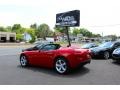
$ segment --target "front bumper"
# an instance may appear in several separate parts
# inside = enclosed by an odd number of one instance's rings
[[[92,52],[92,56],[91,54],[92,58],[104,58],[104,52]]]
[[[84,65],[89,64],[91,63],[91,59],[89,59],[85,60],[79,61],[73,64],[71,64],[71,68],[76,68]]]
[[[114,54],[113,56],[112,54],[112,59],[115,60],[120,61],[120,55],[118,55]]]

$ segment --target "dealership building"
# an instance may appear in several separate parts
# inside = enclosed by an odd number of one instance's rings
[[[6,32],[0,32],[0,42],[15,42],[16,40],[16,33]]]

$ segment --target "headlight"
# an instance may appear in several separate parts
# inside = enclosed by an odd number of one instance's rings
[[[120,49],[116,49],[112,52],[115,54],[116,54],[120,53]]]

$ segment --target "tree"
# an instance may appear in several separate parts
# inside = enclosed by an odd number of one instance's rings
[[[56,27],[54,28],[55,32],[58,32],[64,34],[62,33],[66,34],[66,27]],[[69,33],[70,31],[70,27],[68,27]]]
[[[81,34],[86,37],[92,37],[93,36],[92,32],[91,32],[84,28],[80,28],[80,29],[75,28],[74,27],[73,32],[72,34],[76,36],[78,35],[76,34]]]
[[[33,24],[32,25],[31,23],[30,28],[35,29],[37,29],[37,24],[35,23]]]
[[[92,32],[91,32],[84,28],[82,28],[81,27],[80,32],[83,36],[89,37],[92,37]]]
[[[45,41],[47,36],[48,36],[50,29],[48,25],[46,24],[40,24],[42,25],[38,26],[37,33],[37,37],[39,38],[43,38]]]
[[[8,26],[5,28],[7,32],[12,32],[12,27],[10,26]]]
[[[63,27],[55,27],[54,30],[55,28],[55,32],[65,33],[64,30],[66,29]]]
[[[77,36],[77,34],[80,34],[80,30],[76,28],[74,28],[73,31],[72,35],[73,34],[75,36]]]
[[[75,28],[73,28],[73,30],[72,34],[75,36],[77,36],[77,34],[81,34],[86,37],[101,37],[101,35],[99,34],[94,34],[88,30],[84,28],[79,28],[81,29]]]
[[[0,27],[0,31],[2,32],[6,32],[5,28],[1,26]]]
[[[23,35],[21,34],[16,34],[16,40],[21,41],[23,41]]]
[[[30,28],[26,29],[26,31],[29,35],[30,33],[30,35],[32,39],[28,42],[32,43],[35,42],[36,37],[35,32],[35,30]]]
[[[26,28],[21,28],[23,27],[19,24],[14,24],[12,27],[12,32],[14,32],[18,34],[20,34],[24,33],[25,29]]]
[[[21,25],[19,24],[14,24],[12,27],[12,31],[17,31],[15,30],[21,29]]]
[[[51,29],[48,33],[48,37],[52,37],[54,34],[54,33]]]
[[[93,34],[92,37],[101,37],[101,35],[99,34]]]

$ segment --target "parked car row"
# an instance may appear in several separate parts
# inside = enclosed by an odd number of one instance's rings
[[[87,44],[81,47],[81,48],[85,48],[90,49],[92,56],[92,58],[102,58],[107,59],[112,58],[114,60],[120,60],[120,42],[119,41],[116,41],[112,42],[106,42],[101,44],[97,46],[96,44],[92,43]]]
[[[111,57],[114,61],[115,60],[119,61],[120,59],[120,42],[116,42],[118,41],[114,42],[106,42],[102,44],[98,45],[94,44],[95,43],[90,43],[85,45],[80,48],[74,47],[63,47],[59,44],[55,44],[50,42],[46,42],[38,43],[33,47],[22,50],[22,52],[20,56],[20,63],[22,67],[25,67],[30,65],[39,66],[50,68],[54,68],[56,72],[58,72],[60,74],[64,74],[68,72],[72,69],[77,68],[75,67],[81,66],[81,67],[91,62],[91,58],[95,58],[95,57],[99,58],[103,58],[108,59]]]

